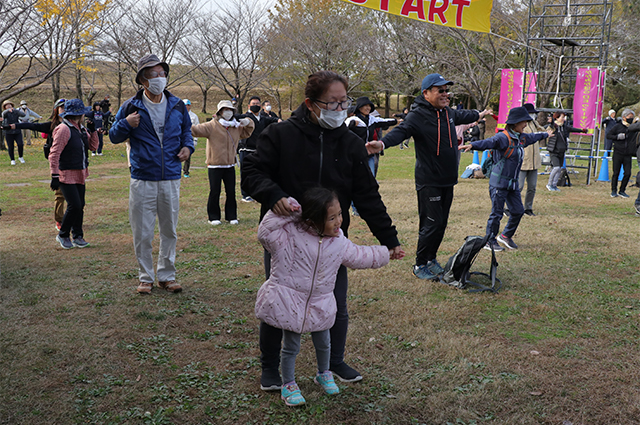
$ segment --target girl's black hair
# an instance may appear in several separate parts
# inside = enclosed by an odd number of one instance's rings
[[[329,205],[338,198],[337,194],[333,191],[322,187],[316,187],[306,190],[300,200],[301,209],[302,209],[300,221],[307,226],[314,229],[321,237],[324,233],[324,228],[327,217],[327,210]]]

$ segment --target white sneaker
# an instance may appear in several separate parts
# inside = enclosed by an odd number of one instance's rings
[[[25,162],[24,158],[23,157],[19,157],[19,159],[20,163],[24,164]]]
[[[235,220],[230,220],[229,223],[231,225],[236,225],[240,222],[237,219]]]
[[[11,164],[12,166],[16,165],[16,164],[15,160],[11,160]]]
[[[96,156],[96,154],[97,153],[93,152],[92,151],[91,156]]]
[[[220,220],[212,220],[207,222],[210,223],[208,224],[215,226],[222,224]]]

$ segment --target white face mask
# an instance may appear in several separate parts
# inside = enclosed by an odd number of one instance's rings
[[[347,110],[335,111],[331,111],[321,108],[320,109],[320,115],[319,117],[314,113],[317,119],[320,126],[327,129],[335,129],[339,127],[343,124],[347,117]]]
[[[149,84],[148,88],[149,92],[150,92],[155,95],[161,95],[163,92],[166,86],[167,80],[165,77],[159,77],[148,80],[147,80]]]
[[[221,115],[224,120],[229,121],[233,118],[233,112],[229,110],[226,110],[222,112]]]
[[[268,105],[266,107],[265,105],[265,109],[267,112],[271,111],[271,107],[272,106]]]

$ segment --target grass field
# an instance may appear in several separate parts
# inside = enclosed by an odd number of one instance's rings
[[[259,391],[258,324],[253,314],[256,291],[263,282],[262,250],[255,238],[260,206],[239,202],[239,226],[208,226],[206,212],[208,188],[202,142],[192,160],[192,178],[182,180],[177,266],[183,293],[171,295],[157,289],[148,297],[136,295],[137,270],[128,218],[128,173],[123,146],[106,145],[104,156],[91,158],[85,214],[85,237],[92,247],[64,251],[56,244],[48,167],[39,142],[26,148],[26,164],[11,167],[6,152],[0,152],[0,255],[2,280],[0,286],[0,424],[451,424],[640,424],[640,290],[639,223],[631,208],[638,189],[629,188],[630,199],[610,198],[608,183],[584,184],[584,175],[572,178],[575,186],[554,194],[543,189],[548,177],[540,176],[535,204],[536,217],[524,217],[515,238],[519,251],[498,253],[498,275],[504,285],[499,294],[471,294],[437,283],[420,281],[412,276],[418,217],[413,178],[413,150],[390,149],[381,160],[379,179],[381,192],[408,256],[380,270],[350,271],[349,305],[351,322],[345,360],[363,373],[363,382],[340,385],[341,395],[325,397],[313,383],[314,356],[310,339],[305,337],[297,365],[297,379],[309,404],[299,409],[286,408],[277,395]],[[461,180],[457,186],[448,229],[438,259],[443,263],[458,249],[466,235],[483,234],[490,207],[486,180]],[[364,222],[354,218],[350,237],[358,243],[375,243]],[[490,253],[482,250],[473,269],[488,272]],[[463,166],[471,162],[471,154],[463,154]]]

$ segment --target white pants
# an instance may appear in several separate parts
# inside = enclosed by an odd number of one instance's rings
[[[157,215],[160,238],[160,242],[157,266],[157,276],[159,281],[163,282],[175,280],[175,259],[179,210],[180,179],[157,181],[148,181],[131,179],[130,185],[129,208],[129,218],[133,235],[134,250],[139,264],[139,281],[153,283],[155,279],[153,267],[152,248],[156,219]]]

